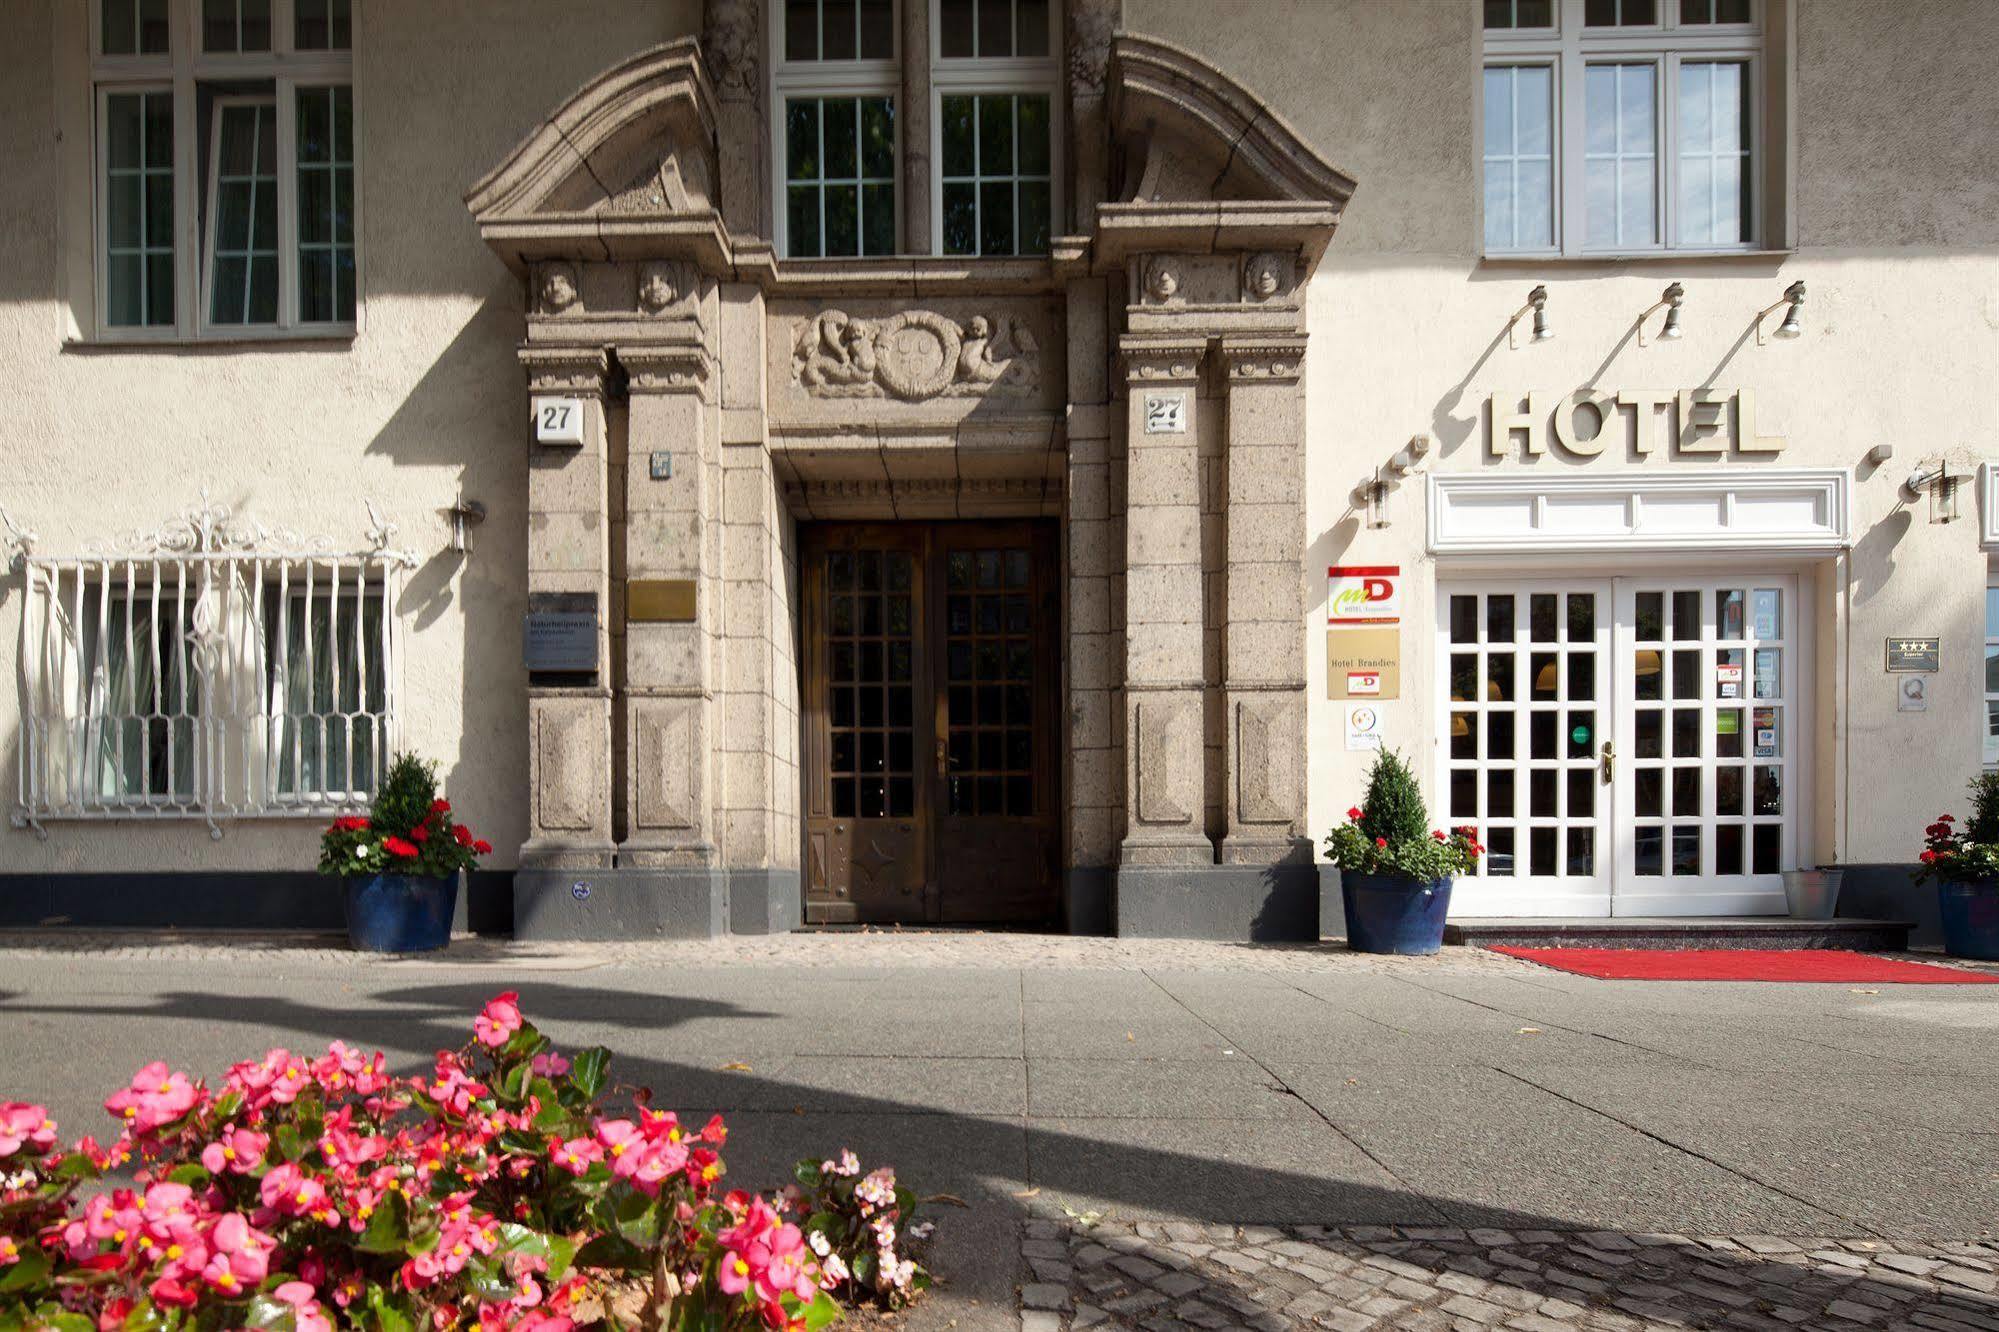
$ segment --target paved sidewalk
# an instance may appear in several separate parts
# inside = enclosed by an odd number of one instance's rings
[[[733,1178],[749,1186],[779,1183],[791,1161],[848,1143],[941,1200],[935,1263],[948,1282],[914,1325],[1019,1332],[1021,1288],[1038,1285],[1022,1227],[1030,1215],[1138,1238],[1140,1222],[1278,1228],[1281,1242],[1313,1243],[1299,1227],[1413,1226],[1428,1230],[1807,1237],[1929,1255],[1999,1233],[1994,988],[1600,982],[1464,949],[1430,959],[1365,958],[1330,949],[889,932],[663,944],[539,947],[464,940],[435,958],[374,961],[318,941],[170,941],[134,936],[0,945],[0,1096],[47,1098],[70,1133],[103,1129],[100,1098],[151,1057],[209,1075],[274,1043],[312,1050],[334,1037],[385,1050],[405,1069],[465,1037],[471,1013],[495,990],[518,988],[528,1014],[564,1047],[603,1042],[619,1054],[613,1075],[659,1088],[663,1104],[730,1116]],[[1684,1327],[1715,1312],[1689,1295]]]

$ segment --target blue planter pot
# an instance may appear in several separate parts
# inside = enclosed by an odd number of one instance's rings
[[[1999,960],[1999,881],[1975,881],[1971,882],[1938,882],[1941,924],[1946,954],[1956,957],[1978,960]]]
[[[457,887],[457,877],[380,874],[348,877],[345,882],[345,911],[350,943],[358,950],[385,953],[410,953],[443,949],[449,941]]]
[[[1361,874],[1343,870],[1340,875],[1350,949],[1361,952],[1410,955],[1434,954],[1440,950],[1452,884],[1450,878],[1427,883],[1399,876]]]

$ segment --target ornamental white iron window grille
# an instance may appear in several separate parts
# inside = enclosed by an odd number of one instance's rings
[[[104,547],[62,557],[35,553],[35,536],[6,519],[24,582],[18,660],[21,726],[14,824],[46,837],[46,823],[64,820],[202,819],[218,839],[228,818],[319,817],[365,808],[397,743],[401,637],[395,610],[403,574],[417,561],[389,545],[397,529],[370,504],[366,544],[353,549],[235,515],[203,493],[202,501],[155,531],[122,535]]]

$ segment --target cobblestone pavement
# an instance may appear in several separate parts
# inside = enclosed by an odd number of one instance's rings
[[[1132,1328],[1150,1332],[1278,1332],[1295,1327],[1338,1331],[1515,1329],[1521,1332],[1620,1332],[1653,1328],[1841,1332],[1991,1332],[1999,1327],[1999,1243],[1909,1244],[1872,1240],[1759,1236],[1731,1237],[1399,1227],[1246,1227],[1167,1222],[1122,1226],[1039,1219],[1024,1224],[1023,1260],[1035,1279],[1022,1287],[1021,1332]]]

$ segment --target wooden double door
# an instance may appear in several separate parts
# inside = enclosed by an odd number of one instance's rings
[[[1054,526],[1046,521],[810,525],[801,528],[806,916],[812,922],[1021,923],[1049,921],[1056,915],[1061,809],[1058,782],[1059,575]]]

